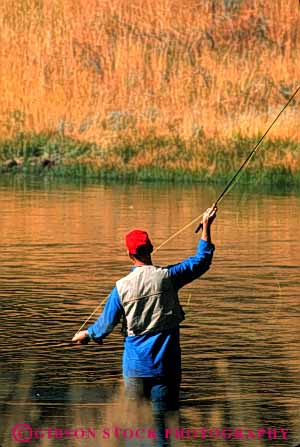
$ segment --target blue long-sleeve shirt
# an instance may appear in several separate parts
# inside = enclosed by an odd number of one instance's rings
[[[127,336],[124,343],[123,366],[123,375],[127,377],[143,377],[166,376],[170,375],[180,377],[181,369],[181,362],[179,332],[179,326],[169,330],[159,332],[133,336]],[[174,287],[176,291],[205,273],[209,268],[212,260],[214,249],[214,245],[201,239],[198,244],[196,254],[188,258],[177,264],[168,266],[167,268]],[[123,309],[118,292],[117,288],[114,287],[108,298],[102,313],[96,322],[88,328],[88,333],[91,339],[98,341],[106,337],[119,322],[123,314]]]

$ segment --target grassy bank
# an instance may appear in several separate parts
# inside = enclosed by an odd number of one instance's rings
[[[158,138],[173,139],[174,132],[183,140],[193,140],[199,133],[222,142],[223,146],[238,133],[246,139],[263,132],[300,80],[300,16],[296,0],[275,0],[269,3],[258,0],[108,0],[42,0],[2,0],[0,7],[0,85],[1,91],[0,134],[2,138],[15,138],[18,132],[59,132],[76,140],[97,142],[100,146],[113,147],[119,136],[134,141],[136,147],[151,134]],[[282,117],[281,124],[272,130],[272,138],[294,141],[299,140],[299,124],[300,102],[298,97]]]
[[[96,178],[106,180],[147,181],[158,181],[224,183],[231,178],[253,148],[259,137],[253,139],[236,136],[226,143],[199,135],[196,139],[184,140],[178,136],[158,138],[152,135],[145,139],[121,140],[110,148],[106,148],[94,143],[81,142],[57,133],[43,133],[39,134],[21,133],[17,138],[0,141],[0,174],[9,174],[42,175],[65,177]],[[289,140],[275,139],[266,141],[251,161],[240,178],[240,182],[254,184],[293,185],[300,182],[300,144]]]

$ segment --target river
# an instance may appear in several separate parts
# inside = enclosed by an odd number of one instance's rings
[[[0,244],[1,366],[0,389],[1,428],[0,443],[2,447],[17,445],[18,436],[31,441],[21,445],[84,447],[124,445],[123,437],[130,436],[130,431],[117,438],[116,427],[138,427],[142,422],[137,411],[129,426],[127,409],[122,397],[121,362],[123,340],[118,327],[105,341],[103,347],[91,342],[88,346],[71,346],[69,342],[82,323],[110,291],[116,280],[127,273],[130,267],[124,246],[124,233],[134,228],[148,229],[153,243],[157,246],[207,208],[215,199],[222,188],[201,186],[95,184],[63,182],[45,179],[30,181],[8,179],[0,181]],[[236,446],[294,446],[300,439],[300,246],[299,238],[300,206],[300,192],[255,191],[240,187],[229,193],[221,204],[213,229],[213,239],[216,249],[212,267],[203,277],[182,290],[180,297],[186,313],[181,332],[183,371],[180,414],[175,425],[187,430],[178,445],[211,447]],[[177,262],[194,253],[197,241],[193,225],[153,255],[155,264],[165,265]],[[188,429],[207,428],[197,435],[188,437]],[[18,434],[16,424],[25,424]],[[66,436],[66,429],[74,429],[70,436]],[[105,438],[104,427],[111,431]]]

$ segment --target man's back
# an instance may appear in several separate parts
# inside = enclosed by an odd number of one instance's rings
[[[135,268],[130,274],[118,281],[116,285],[120,300],[124,310],[125,319],[127,326],[127,335],[131,336],[136,335],[142,335],[148,333],[159,332],[176,327],[184,318],[184,313],[179,303],[177,291],[174,287],[168,269],[159,267],[152,265],[144,265]]]

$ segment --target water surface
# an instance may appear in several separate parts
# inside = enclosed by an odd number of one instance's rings
[[[148,230],[156,246],[203,211],[214,201],[220,191],[211,187],[185,186],[65,184],[43,180],[32,182],[0,182],[0,243],[1,367],[0,390],[1,428],[0,442],[3,447],[17,445],[10,432],[15,424],[28,424],[34,428],[58,427],[63,428],[94,427],[98,437],[62,439],[56,434],[23,445],[100,447],[111,445],[109,440],[102,438],[104,426],[130,426],[123,417],[128,409],[117,399],[121,382],[122,337],[118,326],[101,347],[92,343],[83,347],[70,346],[69,342],[82,323],[110,291],[116,280],[127,273],[130,267],[123,243],[124,233],[136,227]],[[241,428],[245,431],[272,427],[277,429],[277,439],[268,439],[267,434],[261,439],[224,439],[217,436],[181,440],[179,446],[254,446],[293,445],[299,441],[300,427],[300,299],[299,294],[300,252],[299,233],[300,211],[300,196],[296,193],[254,192],[242,188],[231,192],[222,203],[213,231],[216,250],[212,267],[204,277],[182,290],[181,297],[186,313],[186,319],[182,326],[183,378],[179,426],[186,428]],[[197,241],[192,226],[155,254],[154,263],[163,265],[174,263],[194,253]],[[288,429],[288,439],[284,441],[280,428]],[[125,445],[119,438],[114,445]],[[141,422],[137,419],[130,423],[136,426]]]

